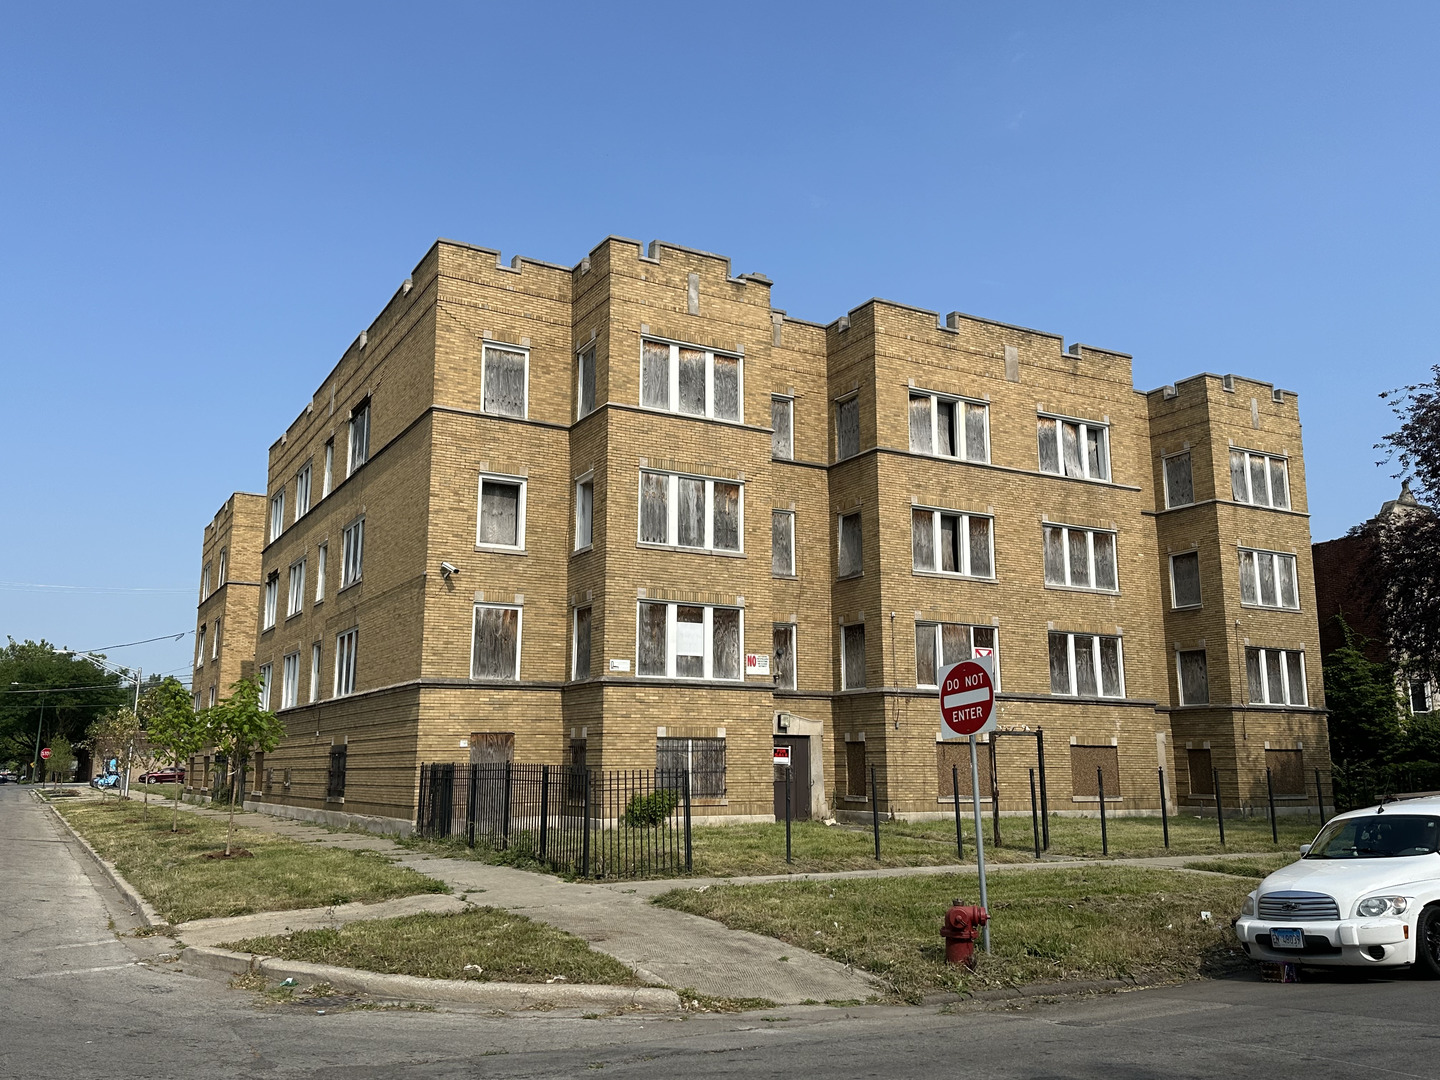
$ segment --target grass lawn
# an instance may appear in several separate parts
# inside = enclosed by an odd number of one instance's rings
[[[236,824],[234,846],[252,852],[253,858],[205,859],[205,853],[225,850],[225,823],[181,813],[179,833],[171,833],[171,810],[151,805],[147,819],[136,801],[85,799],[55,807],[171,924],[202,918],[322,906],[357,901],[375,901],[416,894],[448,891],[444,884],[371,852],[332,849],[283,839]]]
[[[225,944],[225,948],[307,962],[336,965],[376,972],[434,978],[535,983],[562,980],[578,984],[644,985],[624,963],[590,948],[582,939],[514,914],[489,907],[456,914],[427,914],[353,923],[338,929],[305,930],[286,936],[260,937]],[[477,965],[481,972],[463,971],[466,965]]]
[[[982,955],[976,972],[944,963],[940,923],[953,898],[978,899],[978,880],[972,872],[938,876],[717,886],[702,892],[681,888],[662,894],[654,903],[718,920],[728,926],[771,936],[876,975],[887,985],[889,998],[914,1004],[929,994],[1071,980],[1129,978],[1187,979],[1231,969],[1244,963],[1229,925],[1253,882],[1167,870],[1112,867],[1060,868],[997,873],[988,880],[994,954]]]
[[[1298,860],[1298,853],[1262,856],[1204,860],[1183,864],[1190,869],[1203,870],[1256,879],[1262,879],[1275,871]]]

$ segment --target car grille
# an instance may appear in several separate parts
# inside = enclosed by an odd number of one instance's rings
[[[1329,895],[1309,892],[1281,891],[1262,895],[1259,899],[1259,917],[1270,920],[1313,921],[1338,920],[1340,916],[1336,901]]]

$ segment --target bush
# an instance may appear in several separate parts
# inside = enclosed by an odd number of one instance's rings
[[[627,825],[633,828],[655,827],[664,822],[676,809],[679,803],[679,794],[671,789],[660,789],[648,795],[637,795],[628,802],[624,817]]]

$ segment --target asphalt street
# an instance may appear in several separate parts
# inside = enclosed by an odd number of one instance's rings
[[[0,786],[0,1077],[251,1078],[355,1078],[570,1077],[595,1070],[620,1078],[809,1077],[1023,1078],[1263,1077],[1267,1080],[1440,1076],[1440,985],[1405,976],[1382,980],[1332,978],[1293,985],[1224,981],[1007,1007],[829,1009],[797,1007],[744,1015],[652,1018],[368,1010],[261,1003],[254,994],[174,972],[166,963],[168,938],[123,936],[136,922],[114,890],[26,787]]]

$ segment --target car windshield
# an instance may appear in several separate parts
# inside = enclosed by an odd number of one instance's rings
[[[1386,858],[1434,854],[1440,844],[1440,818],[1429,816],[1377,814],[1370,816],[1333,821],[1322,830],[1305,859],[1324,859]]]

